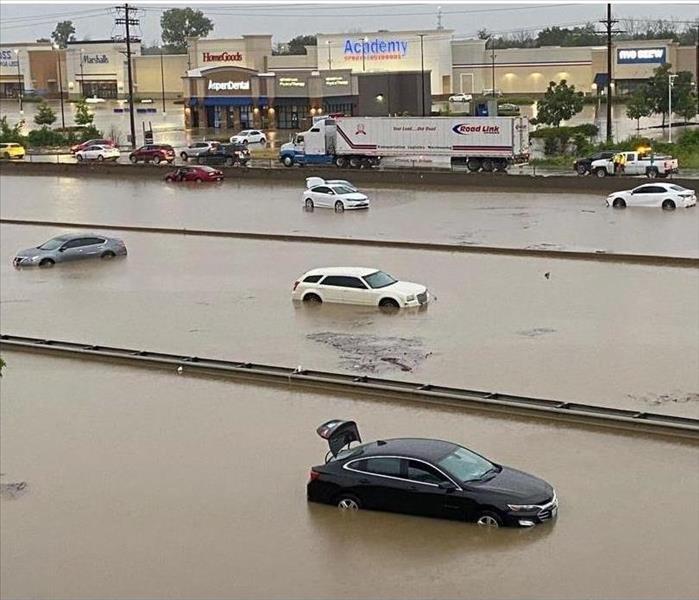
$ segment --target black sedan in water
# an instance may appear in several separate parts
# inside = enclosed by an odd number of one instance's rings
[[[320,426],[317,431],[330,445],[325,464],[312,467],[307,488],[308,501],[333,504],[344,510],[373,509],[471,521],[483,526],[497,527],[505,525],[529,527],[549,520],[557,516],[558,502],[554,488],[541,479],[506,466],[494,463],[474,452],[451,442],[429,439],[406,438],[383,440],[352,446],[352,442],[362,442],[355,421],[331,420]]]

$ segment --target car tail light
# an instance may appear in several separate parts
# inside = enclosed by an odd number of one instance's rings
[[[295,281],[293,287],[292,291],[295,291],[300,282],[299,281]]]
[[[310,478],[310,481],[313,481],[319,478],[320,477],[320,473],[311,469],[309,474]]]

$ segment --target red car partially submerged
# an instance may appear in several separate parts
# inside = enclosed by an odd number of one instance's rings
[[[90,146],[95,145],[114,147],[114,144],[112,140],[104,139],[91,139],[86,141],[79,144],[74,145],[69,149],[73,154],[78,151],[83,150]]]
[[[223,172],[208,166],[188,166],[181,167],[167,174],[164,179],[168,182],[177,182],[188,181],[197,183],[209,181],[222,181],[224,177]]]

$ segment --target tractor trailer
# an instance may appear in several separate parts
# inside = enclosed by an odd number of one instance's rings
[[[471,171],[504,171],[508,165],[527,162],[529,158],[529,129],[527,117],[522,117],[320,117],[309,130],[296,134],[292,140],[281,147],[279,159],[286,167],[310,165],[331,165],[354,168],[378,166],[385,159],[397,163],[417,164],[428,162],[445,166],[464,165]]]

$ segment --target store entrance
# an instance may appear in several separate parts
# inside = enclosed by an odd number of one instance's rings
[[[82,84],[82,93],[84,97],[95,97],[107,99],[117,99],[117,86],[116,81],[84,81]]]

